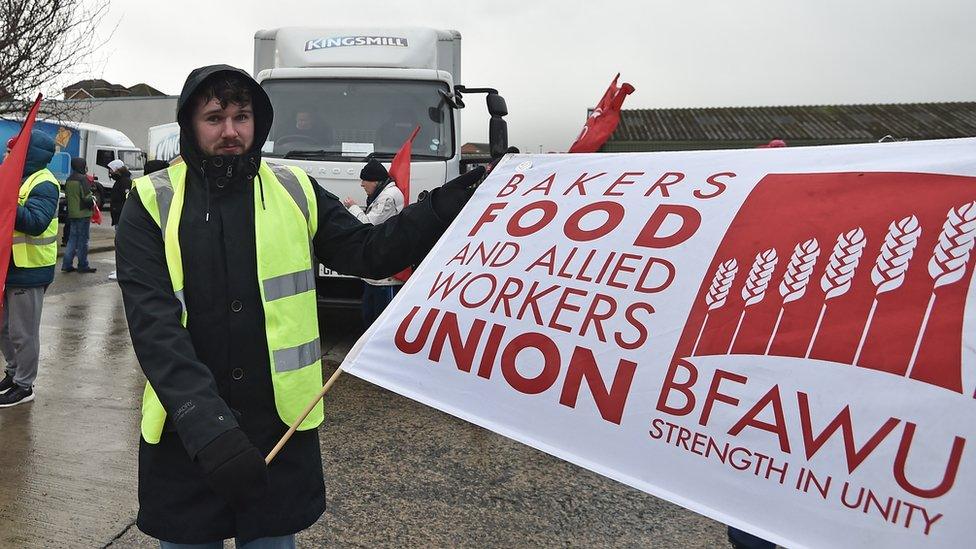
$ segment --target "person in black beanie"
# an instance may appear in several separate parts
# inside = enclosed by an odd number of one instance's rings
[[[343,202],[352,214],[364,224],[378,225],[402,211],[405,203],[404,196],[394,181],[390,179],[388,171],[377,159],[371,158],[360,172],[361,185],[367,195],[365,211],[348,196]],[[369,327],[385,309],[405,282],[395,276],[381,279],[364,278],[364,289],[362,297],[362,310],[364,326]]]

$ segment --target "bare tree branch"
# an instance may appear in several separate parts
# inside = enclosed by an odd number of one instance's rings
[[[61,94],[62,88],[80,77],[87,79],[100,72],[102,61],[97,55],[97,50],[108,40],[100,38],[99,26],[108,11],[108,0],[0,0],[0,115],[25,113],[38,92],[50,99]],[[46,101],[41,108],[45,117],[65,120],[78,119],[83,115],[78,102]]]

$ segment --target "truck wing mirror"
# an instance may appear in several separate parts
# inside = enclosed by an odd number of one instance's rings
[[[489,142],[490,154],[492,158],[498,158],[506,154],[508,147],[508,143],[507,122],[499,116],[493,116],[489,121]]]
[[[508,113],[507,104],[503,97],[496,93],[489,93],[486,97],[487,110],[492,117],[498,116],[499,117],[505,117]]]
[[[428,116],[433,123],[439,124],[443,123],[443,111],[439,107],[435,106],[436,107],[428,107]]]

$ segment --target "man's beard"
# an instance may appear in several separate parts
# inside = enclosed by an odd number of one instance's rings
[[[236,154],[242,154],[247,151],[245,151],[244,143],[240,140],[234,139],[220,142],[215,148],[215,155],[219,155],[224,154],[222,150],[227,147],[235,147],[240,149],[241,153]]]

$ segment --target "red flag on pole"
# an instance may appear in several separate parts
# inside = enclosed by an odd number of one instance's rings
[[[404,205],[410,204],[410,170],[412,142],[420,130],[419,124],[413,131],[409,137],[403,144],[392,160],[389,172],[390,176],[394,181],[404,196]]]
[[[410,203],[410,171],[412,142],[420,130],[420,126],[418,125],[403,144],[393,159],[389,170],[389,174],[403,194],[405,206]],[[406,281],[412,273],[412,268],[408,268],[394,275],[397,280]]]
[[[626,96],[634,92],[635,88],[630,83],[625,83],[618,87],[617,83],[620,75],[618,72],[595,109],[589,116],[580,134],[567,152],[573,153],[596,152],[614,132],[619,122],[620,110]]]
[[[10,151],[0,166],[0,296],[5,288],[6,277],[12,249],[12,240],[20,186],[30,140],[30,134],[43,96],[39,93],[26,118],[18,135],[7,144]]]

